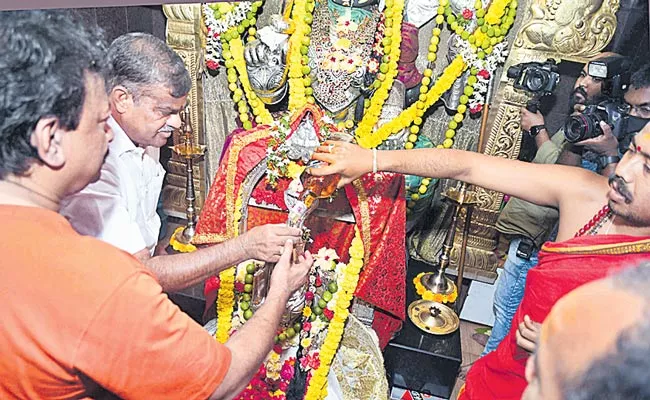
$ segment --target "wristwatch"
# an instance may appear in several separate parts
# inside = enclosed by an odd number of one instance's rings
[[[619,156],[613,156],[609,155],[611,156],[602,156],[598,157],[598,163],[601,169],[606,167],[606,166],[610,164],[617,163],[621,160]]]
[[[535,137],[542,131],[540,130],[546,129],[545,125],[543,124],[539,125],[536,125],[532,126],[528,132],[531,137]]]

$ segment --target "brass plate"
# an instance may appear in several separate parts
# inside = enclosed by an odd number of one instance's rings
[[[460,321],[456,313],[449,307],[440,303],[428,300],[421,299],[413,302],[409,305],[408,312],[409,317],[416,326],[425,332],[436,335],[443,335],[451,333],[458,329]]]

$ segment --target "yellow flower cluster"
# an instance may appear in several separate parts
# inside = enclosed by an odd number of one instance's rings
[[[292,12],[292,20],[296,22],[295,29],[289,40],[289,51],[287,56],[289,91],[289,98],[288,111],[294,112],[302,108],[308,103],[314,103],[313,92],[311,85],[310,72],[309,61],[307,56],[310,42],[311,24],[313,19],[312,12],[315,6],[314,0],[295,0]]]
[[[232,316],[234,309],[234,294],[235,272],[236,268],[234,266],[223,271],[219,274],[220,284],[216,303],[217,317],[217,328],[215,336],[220,343],[224,343],[228,340],[230,331],[232,324]]]
[[[422,277],[426,273],[420,273],[414,278],[413,282],[415,286],[416,292],[421,297],[425,300],[434,301],[440,303],[452,303],[456,300],[458,295],[457,288],[451,293],[447,295],[432,292],[426,289],[421,282]]]
[[[511,3],[511,0],[493,0],[493,1],[488,10],[485,16],[485,20],[488,24],[495,25],[499,23],[501,18],[504,14],[505,8],[507,6]]]
[[[177,235],[181,234],[181,233],[185,227],[181,226],[176,229],[172,235],[170,239],[170,244],[174,250],[183,253],[187,253],[195,251],[196,247],[190,243],[186,244],[179,242],[176,238]]]
[[[257,123],[267,125],[273,123],[273,117],[262,102],[251,88],[247,72],[245,59],[244,58],[244,46],[241,38],[235,38],[229,42],[231,55],[234,63],[234,67],[239,75],[239,80]],[[240,119],[243,123],[248,120],[248,113],[246,112],[240,114]]]
[[[300,177],[303,172],[306,168],[306,166],[302,166],[298,164],[294,161],[290,161],[288,165],[287,164],[287,169],[286,176],[291,179],[295,179]]]
[[[401,112],[399,116],[387,123],[383,125],[372,134],[363,139],[363,144],[359,142],[363,147],[370,148],[375,147],[391,135],[400,131],[411,124],[416,117],[421,117],[427,109],[439,99],[453,84],[462,73],[466,66],[461,56],[457,56],[445,69],[432,88],[427,91],[425,101],[418,101],[405,110]]]
[[[216,301],[217,327],[215,337],[219,342],[224,343],[228,340],[230,331],[232,327],[232,320],[234,309],[234,303],[236,266],[234,266],[222,271],[219,275],[220,281],[220,285]],[[234,232],[238,232],[238,227],[242,214],[241,210],[243,205],[242,195],[243,185],[239,190],[235,204],[234,216],[233,218]]]
[[[437,58],[438,45],[440,40],[441,29],[440,29],[444,20],[437,17],[442,17],[445,9],[442,4],[438,8],[436,21],[441,20],[432,31],[432,36],[430,40],[429,51],[427,57],[429,63],[423,72],[423,76],[421,80],[420,94],[416,103],[420,102],[424,105],[427,100],[427,94],[432,81],[433,72],[432,68],[433,64]],[[405,144],[405,149],[412,149],[417,141],[420,127],[423,122],[424,108],[418,108],[416,105],[416,116],[412,121],[409,130],[409,135]]]
[[[386,0],[386,23],[385,36],[383,40],[384,50],[385,55],[380,66],[380,72],[377,77],[378,81],[378,88],[371,98],[370,103],[357,127],[355,134],[358,144],[366,148],[375,147],[382,142],[375,143],[372,133],[380,117],[385,100],[387,99],[398,71],[398,62],[401,52],[400,48],[401,40],[401,29],[404,5],[404,0]]]
[[[355,236],[352,241],[349,251],[350,257],[350,262],[343,270],[341,276],[338,281],[339,292],[339,296],[333,311],[334,315],[329,324],[327,333],[319,354],[320,364],[319,368],[313,372],[304,400],[317,400],[325,398],[327,394],[327,390],[326,383],[331,363],[338,349],[343,333],[345,323],[349,315],[349,308],[353,299],[354,293],[357,287],[359,276],[364,263],[364,251],[363,242],[358,229],[355,225]]]

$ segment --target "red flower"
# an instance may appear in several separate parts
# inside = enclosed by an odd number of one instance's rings
[[[327,308],[326,307],[323,311],[323,313],[328,320],[331,320],[333,318],[334,314],[334,312]]]
[[[273,350],[275,353],[280,354],[282,353],[282,346],[278,344],[276,344],[275,346],[274,344]]]
[[[234,285],[235,291],[239,292],[243,292],[244,290],[244,283],[240,282],[235,282]]]
[[[302,329],[307,332],[311,330],[311,323],[309,321],[302,323]]]
[[[220,64],[217,62],[213,60],[207,60],[206,63],[207,68],[211,70],[216,70],[219,68]]]
[[[470,113],[475,114],[481,112],[483,108],[483,105],[479,104],[474,107],[470,108]]]
[[[473,16],[473,12],[469,9],[465,8],[462,12],[462,14],[463,18],[468,20],[472,18]]]
[[[216,276],[210,276],[206,281],[204,288],[204,296],[206,296],[210,293],[219,289],[220,285],[220,279]]]
[[[316,278],[315,282],[315,286],[318,287],[322,286],[322,281],[319,275],[317,275]]]
[[[487,80],[488,79],[490,78],[490,74],[487,70],[483,69],[479,71],[477,75],[482,78]]]
[[[310,291],[307,291],[305,294],[305,299],[308,301],[312,301],[314,298],[314,293]]]

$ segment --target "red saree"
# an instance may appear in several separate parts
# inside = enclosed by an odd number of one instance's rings
[[[355,296],[374,307],[373,329],[377,332],[381,347],[385,346],[405,318],[406,285],[405,236],[405,212],[404,179],[402,175],[387,173],[366,175],[344,188],[345,200],[351,208],[365,247],[364,267],[361,273]],[[251,130],[233,133],[226,149],[198,220],[193,243],[198,245],[218,243],[238,235],[236,216],[242,208],[241,199],[242,187],[249,174],[265,157],[271,134],[269,126],[259,126]],[[312,216],[309,221],[313,242],[308,249],[315,253],[322,247],[334,248],[345,263],[348,259],[348,249],[354,235],[354,225]],[[248,207],[247,228],[267,223],[287,222],[286,207],[281,200],[281,191],[275,195],[267,192],[269,202],[277,202],[283,211],[262,210]],[[311,113],[318,135],[323,115],[317,107],[309,105],[292,117],[290,124],[294,131],[305,116]],[[206,284],[205,294],[207,305],[213,304],[216,298],[216,287]]]
[[[479,359],[468,372],[465,389],[459,396],[460,400],[477,399],[481,400],[494,399],[504,400],[520,398],[527,384],[525,378],[525,367],[528,354],[516,345],[516,330],[525,315],[529,315],[533,321],[543,321],[559,298],[575,288],[591,281],[605,277],[611,272],[636,264],[642,260],[650,260],[650,238],[646,237],[619,235],[596,235],[580,237],[557,243],[546,242],[539,254],[539,264],[528,272],[523,300],[514,316],[511,330],[496,350]]]

